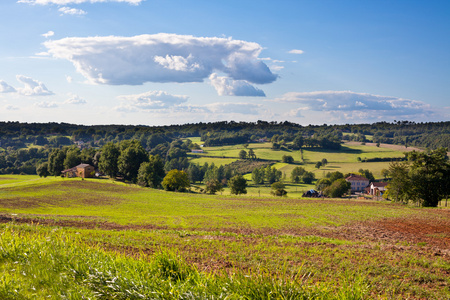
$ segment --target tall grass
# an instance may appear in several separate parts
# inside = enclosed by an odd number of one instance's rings
[[[301,270],[293,277],[283,274],[282,270],[276,275],[261,269],[245,273],[239,271],[229,274],[211,274],[200,272],[195,266],[187,264],[181,257],[171,252],[162,251],[152,256],[144,256],[140,259],[135,259],[114,253],[108,253],[97,247],[89,247],[82,243],[80,239],[73,235],[67,235],[63,230],[41,231],[34,225],[18,225],[3,225],[0,242],[0,299],[172,299],[363,299],[367,293],[367,283],[363,280],[350,280],[344,285],[338,287],[327,284],[313,284],[309,281],[308,274],[302,274]]]

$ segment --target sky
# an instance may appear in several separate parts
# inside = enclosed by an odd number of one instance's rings
[[[41,122],[62,122],[87,125],[108,124],[146,125],[150,126],[221,121],[289,121],[304,125],[369,123],[398,121],[433,122],[450,120],[450,1],[425,1],[403,0],[392,1],[302,0],[260,1],[162,0],[2,0],[0,4],[0,121]]]

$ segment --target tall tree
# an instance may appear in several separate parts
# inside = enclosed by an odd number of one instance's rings
[[[118,171],[123,175],[126,180],[130,180],[132,182],[136,182],[139,168],[142,163],[148,161],[148,155],[147,153],[138,140],[127,141],[126,147],[120,146],[121,150],[120,154],[118,158]]]
[[[410,172],[410,176],[412,184],[411,189],[411,195],[414,201],[418,201],[423,207],[436,207],[440,201],[448,194],[446,187],[450,178],[448,174],[449,162],[446,148],[440,148],[430,152],[417,152],[415,151],[407,153],[408,160],[411,161]]]
[[[143,162],[140,166],[138,172],[137,183],[142,186],[154,188],[159,188],[165,176],[164,165],[163,161],[159,155],[154,156],[150,155],[148,162]]]
[[[61,171],[65,170],[64,169],[64,165],[65,153],[63,150],[59,149],[54,149],[50,152],[48,160],[48,170],[51,175],[57,176],[61,175]]]
[[[182,192],[186,190],[190,185],[188,175],[185,171],[181,171],[176,169],[172,169],[174,170],[169,171],[162,181],[162,185],[165,190],[170,191],[177,191]]]
[[[231,190],[231,194],[235,194],[237,195],[242,194],[246,194],[247,192],[247,182],[245,178],[241,175],[236,175],[229,180],[228,184]]]
[[[118,160],[120,153],[118,146],[112,142],[110,142],[106,144],[101,148],[101,153],[98,164],[100,171],[109,176],[113,178],[117,176],[118,170]]]

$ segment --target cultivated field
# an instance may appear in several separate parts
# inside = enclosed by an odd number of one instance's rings
[[[391,203],[359,200],[282,198],[222,195],[184,194],[147,189],[106,180],[91,180],[6,176],[0,176],[1,239],[0,244],[0,299],[52,298],[151,299],[444,299],[450,298],[450,210],[409,207]]]

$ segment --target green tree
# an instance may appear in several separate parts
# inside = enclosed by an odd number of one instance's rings
[[[174,170],[169,171],[162,181],[162,185],[165,190],[170,191],[175,191],[182,192],[186,190],[190,185],[188,175],[185,171],[181,171],[176,169],[172,169]]]
[[[239,153],[239,158],[242,159],[246,159],[247,157],[247,152],[245,150],[241,150]]]
[[[220,181],[216,179],[211,179],[213,180],[208,181],[205,183],[206,187],[205,189],[206,193],[213,194],[217,193],[215,192],[223,191],[223,187]]]
[[[253,149],[249,149],[248,152],[248,157],[251,159],[256,159],[256,155]]]
[[[115,178],[118,172],[118,160],[120,153],[118,146],[112,142],[108,142],[108,143],[102,146],[98,164],[100,171],[109,176],[112,178]]]
[[[142,186],[154,188],[159,188],[165,176],[164,166],[164,162],[162,160],[159,155],[154,156],[150,155],[148,162],[143,162],[140,166],[138,172],[137,183]]]
[[[345,179],[341,178],[342,179],[338,179],[335,181],[329,186],[324,189],[324,194],[327,196],[335,198],[340,197],[341,197],[350,190],[351,186],[350,182],[347,182]]]
[[[44,178],[52,174],[48,171],[48,163],[42,163],[36,168],[36,172],[40,177],[44,177]]]
[[[255,168],[252,172],[252,180],[254,183],[255,184],[264,184],[264,170],[258,169],[260,168]]]
[[[303,183],[307,184],[311,184],[314,179],[315,181],[315,174],[311,172],[306,171],[302,176],[302,179]]]
[[[303,167],[296,167],[292,170],[291,175],[291,181],[297,183],[299,183],[300,182],[303,175],[306,171]]]
[[[265,176],[266,181],[270,184],[271,184],[280,180],[282,176],[282,172],[271,166],[267,166],[264,170]]]
[[[139,168],[142,163],[148,161],[148,155],[147,153],[138,140],[133,140],[131,141],[125,141],[126,148],[121,146],[123,145],[120,145],[121,150],[118,159],[118,169],[120,173],[125,177],[123,178],[132,182],[136,182]]]
[[[381,171],[381,175],[384,177],[385,181],[389,175],[389,170],[387,169],[382,169]]]
[[[411,198],[425,207],[437,207],[439,201],[448,195],[448,191],[446,188],[450,179],[448,169],[449,171],[450,166],[447,154],[447,149],[443,148],[440,148],[433,151],[427,152],[418,152],[414,151],[406,154],[408,159],[411,163],[410,169],[411,187]]]
[[[56,176],[60,176],[62,171],[64,170],[64,166],[65,152],[62,150],[58,149],[54,149],[49,153],[48,164],[48,170],[51,175]]]
[[[393,198],[397,202],[407,203],[410,197],[411,188],[412,182],[411,184],[411,179],[409,175],[409,162],[391,162],[389,168],[389,172],[391,179],[387,187],[387,196]]]
[[[283,155],[282,157],[282,161],[283,163],[287,163],[290,164],[294,162],[294,158],[290,155]]]
[[[326,166],[328,163],[327,159],[325,158],[323,158],[321,162],[322,166]]]
[[[321,165],[322,167],[322,163],[323,162],[319,161],[315,164],[315,168],[320,169]]]
[[[272,189],[271,194],[275,195],[276,196],[284,196],[288,193],[287,192],[285,189],[285,184],[281,182],[274,182],[271,186]]]
[[[316,188],[321,191],[322,191],[333,183],[332,182],[329,178],[321,178],[316,184]]]
[[[67,150],[65,159],[63,164],[65,169],[73,168],[81,163],[81,153],[79,149],[77,148],[71,148]]]
[[[329,178],[331,183],[337,180],[338,179],[344,178],[344,177],[343,173],[342,173],[338,171],[334,171],[336,172],[331,172],[327,173],[326,177]]]
[[[229,180],[228,185],[229,186],[231,190],[231,194],[235,194],[237,195],[242,194],[246,194],[247,192],[246,187],[247,189],[247,182],[245,178],[241,175],[236,175]]]
[[[368,179],[369,181],[370,182],[376,181],[375,180],[373,173],[367,169],[362,169],[361,167],[358,172],[364,177]]]

